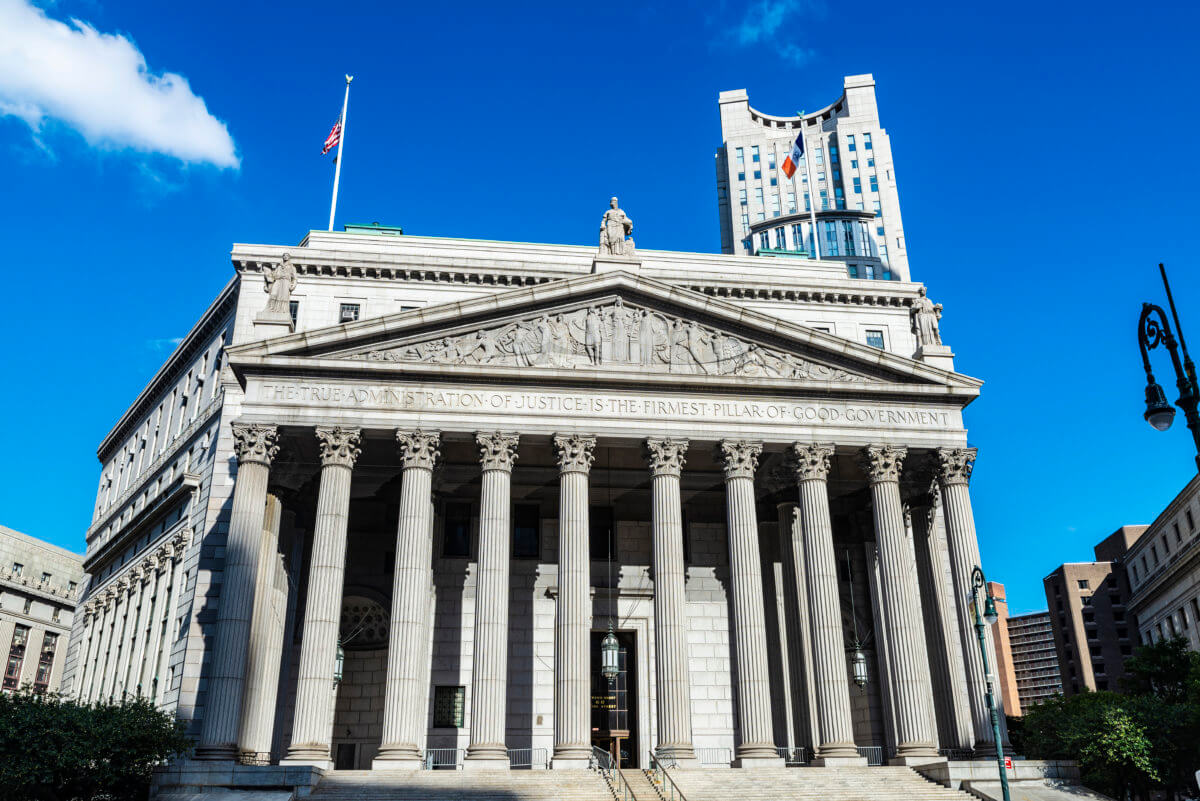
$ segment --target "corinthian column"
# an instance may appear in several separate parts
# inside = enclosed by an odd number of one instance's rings
[[[695,760],[690,711],[690,690],[688,670],[687,628],[680,477],[688,445],[685,439],[651,438],[645,442],[651,471],[655,650],[656,662],[656,695],[658,719],[658,756],[677,760]]]
[[[344,578],[348,514],[353,466],[359,454],[360,430],[356,428],[318,427],[315,432],[319,442],[322,463],[310,561],[307,595],[297,682],[293,732],[286,758],[280,764],[309,764],[329,769],[332,732],[332,696],[336,689],[334,678]]]
[[[862,450],[860,462],[869,479],[878,552],[883,634],[885,638],[891,675],[888,685],[893,693],[897,747],[895,762],[901,764],[919,764],[937,758],[932,689],[924,649],[924,636],[917,580],[899,489],[901,466],[907,452],[906,447],[870,446]]]
[[[476,585],[470,735],[469,745],[464,762],[464,768],[507,768],[509,764],[505,741],[510,539],[511,475],[517,454],[518,434],[494,433],[477,433],[476,440],[481,452],[482,478],[479,524],[478,578]]]
[[[594,458],[595,436],[556,435],[554,439],[560,471],[560,490],[558,587],[555,647],[555,742],[553,760],[553,768],[586,768],[591,752],[590,693],[590,576],[588,475]]]
[[[995,745],[986,698],[986,677],[969,601],[971,597],[973,568],[981,563],[968,486],[977,452],[975,448],[938,448],[937,453],[937,479],[942,495],[945,521],[960,639],[968,680],[968,696],[973,724],[975,752],[981,756],[995,753]],[[991,626],[984,626],[989,664],[996,665]],[[1009,747],[1004,716],[1000,710],[1001,731],[1005,746]],[[999,685],[994,683],[998,709],[1002,703]]]
[[[846,655],[828,496],[827,479],[834,445],[792,445],[800,503],[800,542],[793,543],[798,563],[796,572],[804,576],[808,596],[800,601],[807,604],[810,640],[803,645],[811,651],[813,671],[811,680],[815,701],[817,724],[816,765],[865,764],[866,759],[859,757],[854,741],[847,675]]]
[[[271,750],[284,631],[284,619],[275,610],[275,577],[280,565],[279,538],[282,504],[276,495],[268,495],[260,552],[247,669],[247,688],[239,735],[239,752],[257,760],[269,755]]]
[[[754,477],[763,443],[723,439],[719,444],[718,453],[723,463],[727,496],[726,504],[735,645],[738,685],[736,689],[741,737],[735,753],[741,767],[782,766],[773,738],[764,611],[764,599],[754,489]]]
[[[422,758],[421,746],[426,730],[428,691],[426,680],[428,663],[430,596],[432,581],[432,535],[433,513],[431,498],[433,468],[439,455],[440,432],[396,431],[402,466],[402,483],[396,546],[382,737],[382,744],[373,762],[373,768],[420,768]]]
[[[196,759],[231,760],[235,758],[243,695],[247,652],[253,608],[254,592],[270,465],[278,450],[276,426],[267,424],[234,424],[232,430],[238,466],[225,552],[224,573],[216,624],[202,732],[195,754]]]

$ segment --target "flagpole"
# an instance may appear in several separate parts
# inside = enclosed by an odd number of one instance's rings
[[[800,122],[802,133],[805,137],[806,150],[805,159],[806,176],[809,188],[809,204],[815,257],[816,261],[821,259],[819,236],[817,225],[816,210],[817,190],[812,180],[811,165],[811,159],[812,150],[809,144],[805,130],[805,122],[802,112]]]
[[[336,155],[336,163],[328,230],[333,231],[334,222],[342,162],[342,152],[346,133],[349,89],[354,76],[345,75],[346,85],[343,109],[340,122],[340,133],[338,147]]]

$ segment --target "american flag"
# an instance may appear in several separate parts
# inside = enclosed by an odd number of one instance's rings
[[[333,126],[326,139],[321,154],[323,155],[327,154],[333,148],[338,145],[341,139],[342,131],[342,121],[339,119]]]

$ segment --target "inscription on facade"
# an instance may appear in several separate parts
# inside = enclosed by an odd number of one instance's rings
[[[554,393],[463,389],[421,389],[372,385],[313,383],[261,383],[256,394],[257,401],[329,407],[410,411],[440,411],[505,412],[613,417],[649,417],[725,421],[773,421],[781,423],[822,423],[943,429],[952,424],[949,412],[931,407],[897,407],[845,402],[779,402],[692,398],[684,399],[634,395]]]

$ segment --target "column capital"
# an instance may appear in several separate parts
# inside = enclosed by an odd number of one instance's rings
[[[937,448],[936,453],[936,473],[938,482],[943,485],[968,484],[972,473],[977,454],[977,448]]]
[[[647,459],[653,476],[664,475],[679,477],[683,466],[686,461],[685,455],[689,445],[688,440],[680,438],[652,437],[645,441]]]
[[[519,434],[514,432],[497,432],[476,432],[476,442],[480,450],[480,460],[483,471],[496,470],[511,472],[518,457],[517,449],[519,440]]]
[[[798,442],[791,445],[790,454],[797,481],[803,481],[816,480],[823,481],[827,480],[830,467],[830,460],[836,448],[833,444],[803,444]]]
[[[269,467],[279,449],[278,442],[278,430],[276,425],[256,423],[235,423],[231,424],[234,441],[234,449],[239,464],[250,463],[258,463]]]
[[[418,429],[410,431],[402,430],[397,430],[395,434],[400,452],[402,467],[406,469],[411,468],[419,468],[432,471],[435,464],[440,454],[440,432],[432,431],[423,431]]]
[[[742,440],[722,440],[718,443],[717,450],[718,456],[722,462],[726,479],[741,477],[753,479],[763,447],[762,442]]]
[[[884,445],[869,445],[861,450],[859,456],[860,465],[869,478],[872,484],[886,482],[899,482],[903,461],[907,454],[907,448],[902,446]]]
[[[594,460],[594,450],[596,443],[596,437],[576,434],[562,435],[555,434],[553,440],[558,453],[558,462],[561,473],[577,472],[588,473]]]
[[[318,426],[314,430],[319,443],[322,466],[336,465],[352,468],[361,452],[359,446],[361,438],[361,429],[337,426],[327,427]]]

